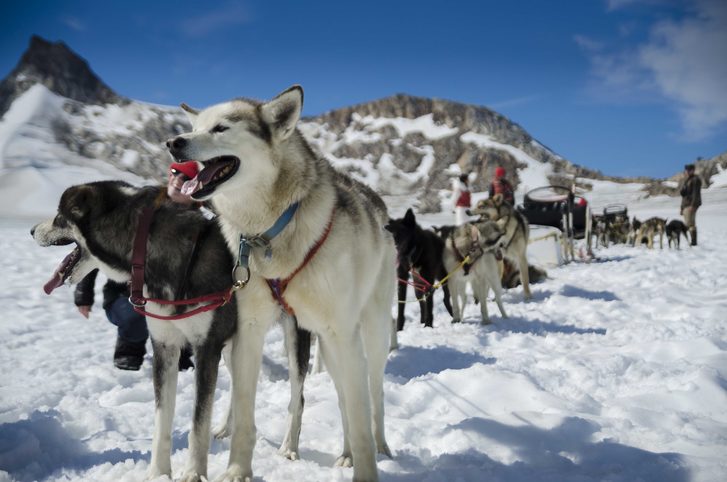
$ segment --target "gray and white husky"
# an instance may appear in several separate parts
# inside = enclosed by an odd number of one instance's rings
[[[131,279],[133,245],[142,210],[147,207],[156,206],[147,241],[143,297],[160,300],[189,299],[224,292],[232,285],[231,272],[233,261],[217,224],[195,209],[189,209],[165,200],[165,187],[136,188],[119,181],[105,181],[70,187],[62,194],[56,216],[35,226],[30,232],[40,246],[76,244],[73,251],[64,259],[44,288],[47,293],[64,284],[77,284],[92,270],[99,269],[111,279],[121,283]],[[189,434],[189,458],[180,481],[197,481],[207,476],[207,457],[210,440],[210,421],[221,351],[224,343],[232,338],[237,326],[237,303],[233,295],[229,301],[213,310],[198,313],[186,318],[169,321],[147,317],[147,322],[153,345],[153,377],[156,412],[150,464],[148,477],[171,476],[171,434],[175,403],[180,349],[187,343],[193,345],[195,360],[196,395],[192,428]],[[199,308],[202,304],[173,308],[167,305],[149,301],[144,310],[166,316],[180,314]]]
[[[468,212],[472,215],[479,215],[484,220],[495,221],[504,232],[502,251],[505,257],[517,265],[519,270],[521,282],[523,286],[524,296],[526,300],[531,298],[528,263],[527,258],[527,249],[529,238],[529,225],[524,216],[503,199],[502,194],[497,194],[492,197],[479,201],[476,207]]]
[[[454,229],[447,237],[443,254],[443,261],[447,272],[451,274],[449,281],[450,291],[452,298],[453,322],[461,322],[466,300],[466,286],[469,281],[475,297],[479,300],[481,312],[481,324],[490,324],[490,320],[487,308],[487,298],[490,288],[494,291],[496,303],[503,318],[507,317],[502,301],[502,288],[496,254],[504,234],[497,224],[491,221],[474,223],[467,223]],[[470,257],[471,262],[459,268],[466,256]]]
[[[248,267],[256,276],[236,295],[246,308],[240,311],[237,340],[232,349],[233,366],[240,372],[233,381],[233,433],[226,481],[252,477],[251,461],[255,438],[254,411],[256,387],[265,332],[281,316],[295,316],[300,326],[317,334],[325,362],[337,390],[344,431],[343,451],[335,464],[353,467],[353,480],[377,480],[376,452],[391,455],[384,434],[383,376],[393,329],[391,313],[395,286],[395,246],[391,234],[384,229],[389,217],[384,202],[369,188],[337,171],[321,155],[314,152],[297,128],[303,102],[302,87],[293,86],[266,103],[240,98],[197,111],[183,104],[194,130],[167,141],[170,152],[177,161],[193,160],[200,163],[202,171],[182,189],[198,201],[210,199],[220,217],[223,233],[241,268]],[[297,452],[297,439],[289,448]]]

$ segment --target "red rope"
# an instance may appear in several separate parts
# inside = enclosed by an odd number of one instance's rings
[[[232,288],[225,291],[184,300],[171,300],[144,298],[144,302],[151,302],[163,305],[171,305],[173,306],[198,304],[209,301],[210,303],[180,314],[174,315],[161,315],[149,312],[145,310],[140,306],[132,304],[134,311],[145,316],[163,320],[177,320],[190,317],[200,313],[213,310],[227,303],[230,299],[232,295]]]

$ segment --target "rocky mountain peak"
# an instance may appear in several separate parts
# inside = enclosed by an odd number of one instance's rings
[[[0,82],[0,115],[4,114],[15,99],[33,85],[37,83],[43,84],[50,90],[64,97],[88,104],[127,103],[128,101],[115,93],[92,71],[87,62],[62,42],[51,42],[33,34],[28,48],[22,56],[18,64],[8,76]]]

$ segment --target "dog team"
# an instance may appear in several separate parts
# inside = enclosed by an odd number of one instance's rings
[[[75,245],[45,286],[47,293],[64,284],[76,284],[98,269],[113,282],[130,285],[129,299],[134,311],[146,318],[152,342],[155,419],[148,478],[171,476],[172,428],[180,355],[188,346],[194,351],[196,392],[188,459],[179,479],[185,482],[206,480],[214,392],[221,356],[230,373],[232,397],[225,423],[214,434],[231,436],[229,462],[219,481],[252,481],[252,457],[256,439],[254,409],[265,334],[276,321],[283,325],[289,362],[291,396],[286,433],[279,452],[293,461],[297,459],[303,407],[303,386],[309,365],[311,333],[317,337],[320,352],[337,390],[343,430],[342,450],[335,465],[353,467],[353,481],[378,481],[376,454],[392,455],[385,438],[383,382],[388,352],[396,343],[396,331],[403,328],[407,284],[411,277],[421,309],[421,322],[428,327],[433,323],[433,289],[442,286],[445,305],[454,322],[462,321],[468,283],[480,305],[482,324],[490,323],[486,302],[491,288],[501,317],[507,317],[502,301],[502,264],[516,267],[526,300],[531,298],[527,247],[530,227],[511,202],[512,187],[502,183],[491,188],[491,196],[471,208],[465,178],[457,205],[479,220],[431,231],[420,228],[411,209],[400,219],[390,219],[383,200],[369,187],[334,169],[324,157],[314,151],[297,128],[303,106],[303,89],[296,84],[266,103],[240,98],[198,111],[182,103],[193,129],[165,142],[177,165],[195,165],[194,176],[176,189],[197,203],[206,203],[217,216],[213,221],[200,210],[174,201],[164,187],[135,187],[119,181],[101,181],[68,188],[61,197],[56,217],[35,226],[30,233],[40,246]],[[641,224],[633,239],[650,241],[654,233],[687,232],[681,227],[652,219]],[[390,315],[396,291],[399,299],[397,320]]]

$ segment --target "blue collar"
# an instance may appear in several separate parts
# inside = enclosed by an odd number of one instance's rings
[[[272,255],[270,244],[271,240],[281,232],[288,224],[297,210],[299,203],[295,202],[287,208],[285,212],[279,217],[272,227],[260,235],[250,237],[240,236],[238,265],[243,268],[249,268],[249,259],[252,248],[257,247],[262,247],[266,249],[265,253],[265,257],[269,259]]]

